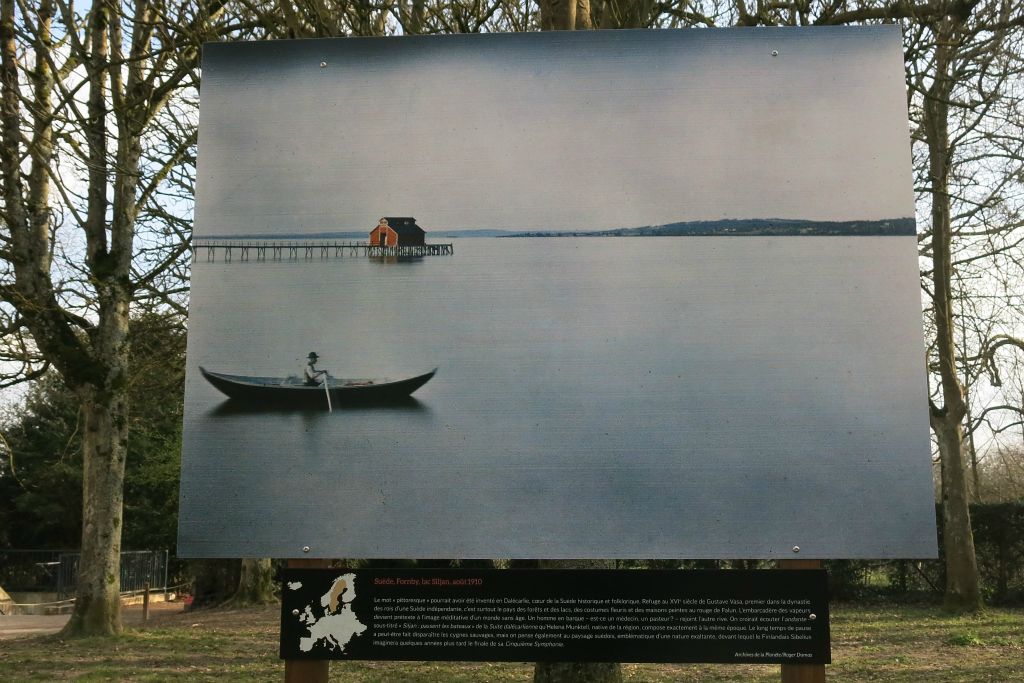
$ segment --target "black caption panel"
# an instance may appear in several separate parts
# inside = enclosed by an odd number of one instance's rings
[[[282,594],[281,657],[287,659],[445,660],[456,661],[582,661],[731,663],[830,663],[827,574],[819,570],[722,570],[462,570],[285,569]]]

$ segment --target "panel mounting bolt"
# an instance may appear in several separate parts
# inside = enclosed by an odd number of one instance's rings
[[[792,551],[794,553],[799,553],[800,551],[800,547],[798,546],[793,546]]]
[[[326,60],[322,60],[320,63],[320,68],[326,68],[327,66],[327,62]]]
[[[305,553],[309,553],[311,549],[310,546],[303,546],[302,550],[304,554]]]
[[[779,54],[778,50],[772,50],[771,55],[773,57],[777,57]]]
[[[817,619],[817,615],[813,613],[811,613],[808,615],[808,619],[812,621],[816,620]]]
[[[292,610],[292,614],[296,616],[297,616],[301,613],[300,612],[297,608]],[[813,618],[813,615],[812,616]]]

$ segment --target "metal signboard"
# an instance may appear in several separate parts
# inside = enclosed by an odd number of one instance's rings
[[[204,58],[182,469],[179,555],[216,557],[550,557],[833,558],[934,556],[936,550],[910,157],[900,35],[895,26],[854,28],[590,32],[289,41],[207,45]]]

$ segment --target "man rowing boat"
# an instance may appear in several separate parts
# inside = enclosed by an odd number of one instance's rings
[[[319,378],[328,376],[328,372],[324,370],[319,370],[315,367],[318,360],[318,355],[314,352],[310,352],[307,357],[308,361],[304,369],[304,376],[305,384],[309,386],[318,386],[323,383],[326,379],[322,380]]]

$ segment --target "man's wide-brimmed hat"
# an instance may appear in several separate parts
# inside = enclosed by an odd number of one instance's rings
[[[312,359],[318,359],[318,354],[314,352],[310,352],[307,357],[307,358]]]

